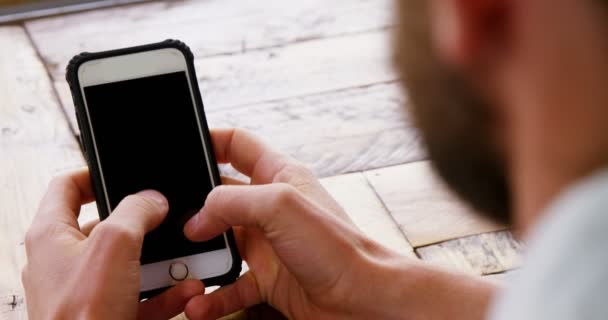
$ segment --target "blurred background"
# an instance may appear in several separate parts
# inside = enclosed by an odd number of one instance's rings
[[[210,127],[240,127],[250,130],[275,148],[308,165],[348,212],[360,228],[371,237],[395,251],[451,269],[501,280],[505,274],[518,267],[521,246],[504,227],[480,219],[445,191],[431,171],[417,134],[405,112],[408,100],[392,67],[393,0],[265,0],[85,1],[60,0],[54,1],[0,0],[0,319],[25,319],[25,303],[19,275],[25,260],[23,239],[41,196],[53,175],[85,165],[78,143],[79,134],[70,93],[65,78],[66,64],[79,52],[107,50],[161,41],[170,38],[182,40],[191,47]],[[86,206],[80,221],[96,218],[95,206]],[[223,167],[224,174],[237,175],[230,167]]]
[[[123,4],[146,1],[147,0],[0,0],[0,23],[11,22],[31,18],[46,16],[92,9]]]

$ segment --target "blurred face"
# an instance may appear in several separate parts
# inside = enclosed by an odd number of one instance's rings
[[[511,199],[507,178],[505,155],[499,146],[495,134],[497,120],[486,100],[468,85],[468,81],[457,70],[453,70],[439,62],[432,45],[427,6],[429,1],[413,0],[399,0],[400,28],[397,34],[396,60],[410,99],[409,109],[422,135],[428,154],[435,169],[453,191],[480,212],[490,216],[495,220],[506,223],[510,223]]]
[[[605,120],[601,109],[605,109],[604,89],[608,44],[604,43],[607,0],[398,0],[399,27],[396,37],[396,59],[410,102],[408,108],[420,131],[430,159],[435,169],[451,189],[478,211],[504,223],[513,223],[514,189],[521,204],[522,190],[513,188],[516,180],[521,183],[523,177],[537,186],[547,182],[547,176],[538,177],[539,170],[553,170],[551,174],[560,175],[569,170],[573,172],[570,178],[576,178],[588,166],[583,159],[587,153],[587,163],[594,165],[603,158],[597,155],[600,146],[582,133],[593,127],[601,128]],[[522,154],[528,156],[526,165],[538,160],[537,166],[521,175]],[[588,112],[594,112],[594,116],[573,118],[582,114],[581,109],[573,109],[577,104]],[[537,144],[526,149],[521,145],[531,140],[532,135]],[[559,158],[561,166],[550,162]],[[520,172],[508,172],[517,166]]]

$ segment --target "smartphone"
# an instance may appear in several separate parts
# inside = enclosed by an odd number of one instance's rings
[[[85,53],[75,57],[68,66],[67,76],[76,108],[76,113],[81,133],[82,145],[90,170],[101,220],[107,218],[124,197],[146,189],[158,190],[168,198],[170,209],[167,217],[160,227],[145,236],[141,259],[141,297],[150,297],[186,279],[202,279],[207,286],[228,284],[236,280],[242,268],[232,230],[207,242],[195,243],[188,240],[183,233],[184,224],[203,207],[206,198],[213,188],[221,184],[195,72],[192,53],[186,45],[176,40],[169,40],[160,43],[99,53]]]

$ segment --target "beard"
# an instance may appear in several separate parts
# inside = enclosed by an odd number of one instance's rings
[[[496,137],[498,122],[488,101],[472,87],[464,75],[441,63],[433,49],[428,14],[428,1],[412,0],[398,0],[400,24],[395,41],[395,61],[403,79],[402,83],[407,91],[409,98],[408,110],[421,134],[428,155],[434,169],[454,193],[466,202],[477,212],[489,217],[498,222],[509,224],[512,222],[512,199],[507,177],[506,157]]]

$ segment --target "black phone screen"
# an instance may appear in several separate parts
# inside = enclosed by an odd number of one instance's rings
[[[227,248],[223,236],[204,243],[191,243],[183,234],[183,226],[192,215],[201,209],[207,196],[212,189],[211,176],[208,165],[215,166],[215,162],[208,164],[189,86],[185,71],[86,87],[84,91],[95,140],[97,151],[111,210],[126,196],[147,189],[154,189],[164,194],[169,202],[170,212],[161,226],[147,235],[144,241],[141,263],[146,264]]]

